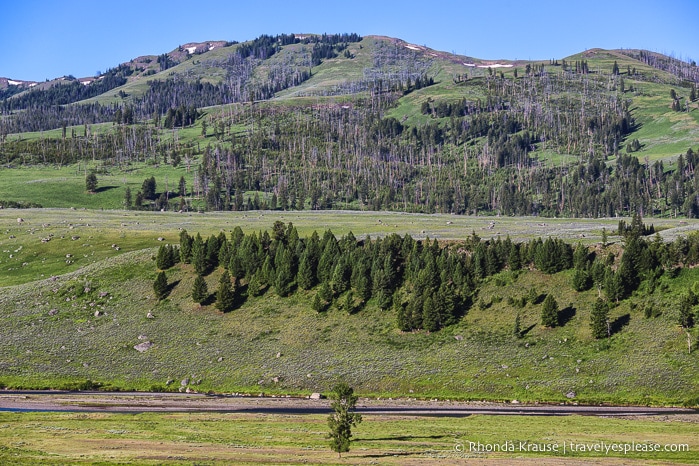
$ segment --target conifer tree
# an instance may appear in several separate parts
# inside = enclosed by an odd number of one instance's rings
[[[228,271],[224,271],[220,278],[216,295],[216,308],[225,313],[232,311],[235,305],[235,292],[231,284],[231,280]]]
[[[193,301],[199,304],[203,304],[207,300],[209,295],[208,288],[207,284],[205,280],[201,275],[197,275],[194,282],[192,292],[192,297]]]
[[[168,287],[168,283],[166,273],[163,271],[159,272],[153,285],[155,295],[158,300],[162,300],[166,298],[169,292]]]
[[[522,338],[521,319],[520,315],[521,314],[517,313],[515,319],[513,329],[513,334],[518,338]]]
[[[338,453],[339,458],[343,452],[348,452],[350,448],[350,442],[352,435],[351,428],[362,422],[362,416],[354,412],[358,398],[354,393],[352,388],[344,382],[334,386],[330,395],[332,412],[328,419],[328,424],[330,428],[330,446],[332,450]]]
[[[314,286],[315,282],[315,274],[311,267],[311,262],[308,249],[306,249],[302,255],[300,261],[297,274],[297,283],[300,288],[305,290],[309,290]]]
[[[192,249],[193,237],[189,236],[186,230],[182,230],[179,235],[180,243],[180,261],[188,265],[191,261],[192,257]]]
[[[198,232],[192,243],[192,247],[191,260],[194,267],[196,273],[200,275],[205,275],[209,270],[206,258],[206,246],[202,238]]]
[[[600,339],[609,336],[608,318],[609,312],[608,304],[600,298],[598,298],[594,305],[590,315],[590,326],[593,338]]]
[[[86,189],[89,193],[93,193],[96,191],[98,182],[96,174],[94,172],[90,172],[86,177]]]
[[[293,281],[293,276],[291,268],[291,252],[287,249],[282,247],[278,250],[277,254],[280,258],[277,262],[276,266],[274,283],[275,291],[281,297],[287,297],[291,292]]]
[[[422,319],[422,327],[426,330],[431,332],[436,331],[440,329],[440,317],[438,312],[435,306],[433,296],[429,295],[423,300]]]
[[[259,272],[254,274],[253,274],[248,283],[247,293],[251,296],[256,297],[262,295],[262,288],[259,277]]]
[[[552,328],[558,326],[558,305],[555,299],[551,294],[547,294],[546,298],[544,300],[542,307],[541,322],[543,326]]]

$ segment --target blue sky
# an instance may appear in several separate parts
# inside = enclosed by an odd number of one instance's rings
[[[397,1],[366,0],[334,1],[192,1],[73,1],[7,0],[0,9],[1,77],[37,81],[72,74],[78,77],[90,76],[138,56],[168,52],[183,43],[211,40],[248,40],[264,34],[312,32],[317,33],[356,32],[362,35],[376,34],[396,37],[435,49],[488,59],[538,59],[561,58],[591,48],[643,48],[699,61],[699,0],[666,0],[662,2],[645,0],[529,1],[470,1],[411,0]]]

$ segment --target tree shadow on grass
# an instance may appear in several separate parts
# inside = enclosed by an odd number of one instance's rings
[[[628,325],[630,321],[630,315],[628,313],[618,317],[613,321],[611,322],[610,326],[610,330],[611,336],[621,331],[624,327]]]
[[[546,297],[547,296],[545,293],[541,293],[536,296],[532,302],[533,305],[537,305],[542,303]]]
[[[216,300],[216,293],[210,293],[205,300],[200,303],[203,306],[208,306],[214,304]]]
[[[569,306],[559,311],[558,318],[559,326],[565,326],[576,314],[576,310],[573,306]]]
[[[384,437],[376,438],[356,439],[355,442],[368,441],[407,441],[423,439],[441,439],[447,437],[446,435],[407,435],[405,436]]]
[[[406,456],[410,456],[418,454],[418,455],[422,453],[420,452],[411,452],[399,451],[401,452],[395,451],[397,452],[388,452],[380,454],[361,455],[362,458],[384,458],[391,457]]]
[[[168,284],[167,289],[167,294],[169,295],[174,289],[181,281],[182,280],[176,280],[171,283]]]
[[[94,192],[96,193],[100,193],[108,191],[117,188],[117,186],[104,186],[96,188]]]
[[[521,337],[522,337],[526,336],[529,332],[535,328],[537,324],[532,324],[532,325],[525,329],[520,332]]]

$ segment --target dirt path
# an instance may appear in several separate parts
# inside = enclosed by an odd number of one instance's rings
[[[281,414],[324,414],[330,412],[329,401],[286,397],[248,397],[244,396],[166,393],[126,393],[23,391],[0,391],[0,410],[9,411],[130,412],[239,412]],[[449,417],[469,416],[474,414],[556,416],[573,414],[603,416],[688,416],[699,419],[699,411],[685,408],[553,405],[545,404],[514,404],[474,402],[428,401],[405,399],[395,400],[375,399],[360,399],[357,411],[364,414]]]

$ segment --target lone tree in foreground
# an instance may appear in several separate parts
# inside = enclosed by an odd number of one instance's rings
[[[331,407],[335,412],[328,417],[328,424],[330,428],[330,446],[332,450],[338,453],[338,457],[341,457],[341,453],[349,451],[351,432],[351,428],[362,422],[362,416],[354,411],[358,397],[353,393],[353,389],[345,382],[341,382],[333,387],[330,397],[332,401]]]
[[[546,298],[544,300],[542,307],[541,322],[543,326],[552,328],[558,326],[558,305],[555,299],[551,294],[547,294]]]

